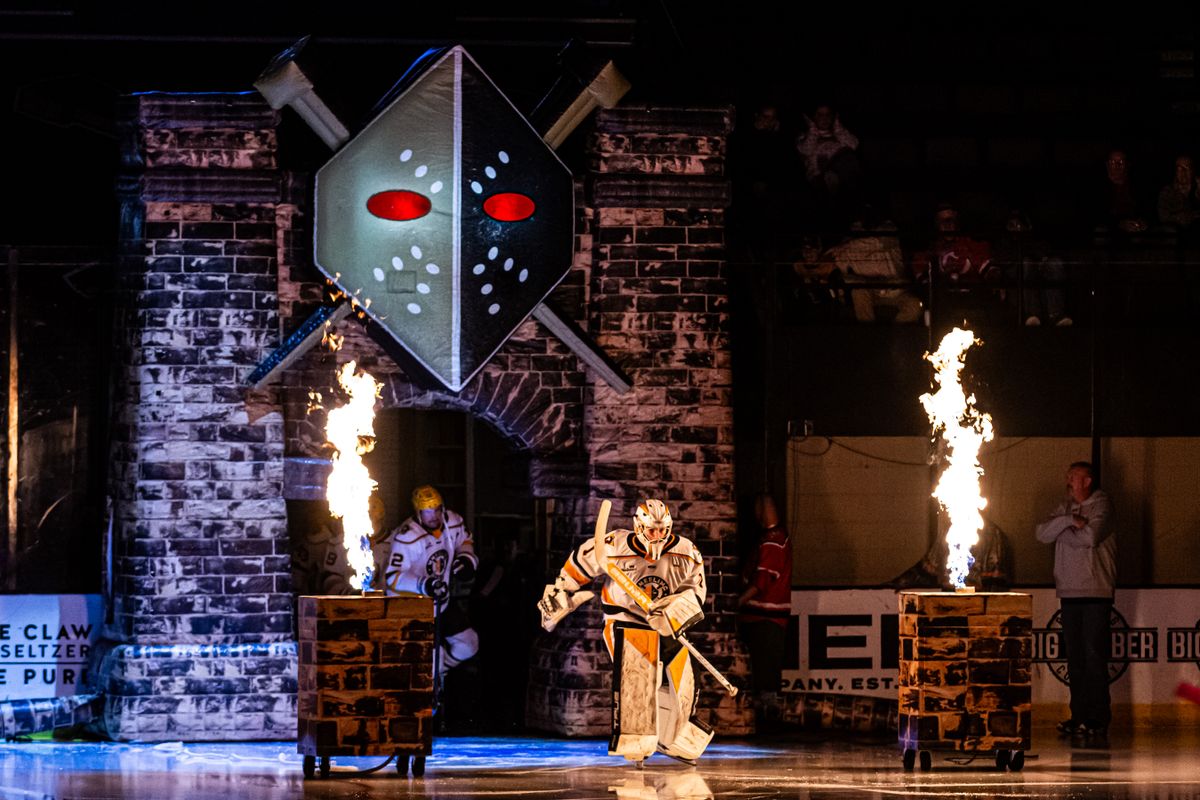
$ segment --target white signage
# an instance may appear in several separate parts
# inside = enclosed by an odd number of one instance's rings
[[[888,589],[796,590],[792,594],[792,632],[783,675],[784,691],[823,692],[890,698],[897,697],[898,651],[897,592]],[[1111,624],[1110,690],[1114,704],[1172,703],[1179,682],[1200,683],[1200,589],[1121,589],[1116,594]],[[1033,597],[1033,699],[1035,703],[1065,703],[1069,701],[1065,661],[1060,644],[1059,602],[1052,588],[1017,589]]]
[[[101,595],[0,595],[0,700],[39,699],[73,695],[84,691],[90,652],[100,636],[103,620],[103,604]]]

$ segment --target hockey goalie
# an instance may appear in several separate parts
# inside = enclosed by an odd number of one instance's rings
[[[604,615],[603,639],[613,662],[613,727],[609,751],[639,764],[656,751],[693,764],[713,738],[713,730],[695,717],[697,686],[688,649],[681,647],[678,638],[702,619],[706,588],[702,557],[693,543],[672,531],[672,519],[666,504],[653,498],[640,503],[635,512],[633,530],[606,530],[608,502],[604,503],[594,536],[569,555],[554,583],[547,586],[539,605],[544,629],[552,630],[561,619],[595,595],[584,588],[599,576],[603,581],[599,597]]]

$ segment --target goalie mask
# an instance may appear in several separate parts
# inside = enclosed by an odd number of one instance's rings
[[[637,538],[646,549],[648,558],[657,561],[661,556],[662,550],[671,533],[672,521],[670,513],[665,503],[656,499],[650,499],[639,504],[634,515],[634,532]]]
[[[412,500],[416,516],[420,525],[431,532],[440,532],[444,522],[444,502],[441,495],[433,486],[423,485],[416,488],[412,494]]]

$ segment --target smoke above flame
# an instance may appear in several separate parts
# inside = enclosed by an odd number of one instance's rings
[[[949,516],[947,568],[952,586],[965,588],[967,575],[974,561],[971,551],[984,524],[981,512],[988,504],[982,495],[979,481],[984,473],[978,459],[981,446],[994,437],[991,416],[976,409],[974,395],[966,395],[960,380],[968,348],[979,343],[972,331],[955,328],[943,338],[935,352],[924,356],[935,368],[936,392],[923,394],[920,399],[933,428],[933,435],[944,443],[946,465],[932,494]]]
[[[328,478],[326,495],[331,515],[343,521],[343,541],[347,554],[347,560],[354,573],[350,580],[351,586],[359,590],[370,589],[374,568],[370,539],[373,529],[369,511],[369,500],[378,485],[370,476],[361,456],[374,449],[375,439],[374,429],[375,403],[383,386],[366,371],[356,371],[356,361],[348,361],[338,369],[337,379],[349,398],[344,405],[328,410],[325,435],[335,449],[332,459],[332,470]]]

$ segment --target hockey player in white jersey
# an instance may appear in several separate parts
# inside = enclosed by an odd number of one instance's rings
[[[408,592],[426,595],[434,598],[440,633],[442,656],[439,669],[443,673],[475,655],[478,650],[478,637],[463,611],[449,600],[452,586],[469,585],[473,580],[478,564],[472,537],[460,515],[446,508],[439,492],[431,485],[416,487],[412,495],[414,514],[374,546],[381,582],[377,584],[390,595]]]
[[[690,763],[700,756],[713,737],[713,730],[695,717],[697,687],[688,651],[673,640],[703,618],[702,606],[707,592],[702,558],[694,543],[672,531],[672,519],[666,504],[653,498],[637,505],[633,531],[619,529],[588,539],[568,557],[554,583],[546,587],[539,607],[547,630],[593,595],[582,589],[598,576],[603,578],[600,599],[604,617],[603,639],[613,660],[613,728],[609,751],[638,763],[657,751]],[[616,567],[650,599],[648,612],[605,571]],[[603,539],[607,566],[603,568],[595,550]],[[664,665],[667,681],[661,681]]]

